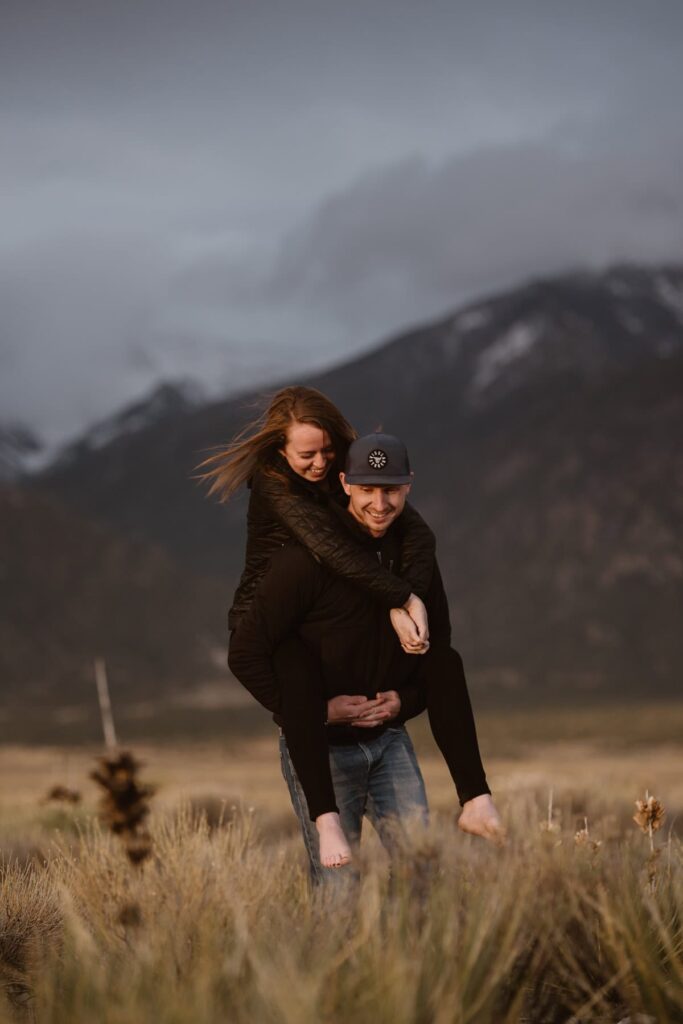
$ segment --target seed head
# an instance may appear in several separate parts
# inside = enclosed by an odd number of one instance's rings
[[[664,821],[666,812],[663,804],[653,796],[646,793],[646,800],[636,800],[635,805],[637,809],[637,813],[633,816],[633,820],[645,834],[650,835],[661,827]]]
[[[574,838],[575,845],[578,847],[588,849],[593,853],[597,853],[601,845],[601,841],[595,840],[590,837],[587,818],[584,818],[584,827],[576,832]]]

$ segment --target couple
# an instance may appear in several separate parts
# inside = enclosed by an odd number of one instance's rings
[[[203,464],[204,476],[224,501],[245,481],[250,485],[246,563],[230,614],[231,637],[229,663],[233,673],[281,724],[282,767],[303,832],[314,880],[350,861],[366,813],[389,849],[397,824],[416,814],[425,821],[427,812],[423,781],[403,722],[427,708],[432,730],[453,777],[463,809],[458,822],[462,830],[497,840],[504,833],[483,772],[461,658],[451,647],[448,607],[436,560],[433,534],[406,500],[412,480],[406,448],[398,438],[378,433],[359,439],[334,404],[313,388],[291,387],[276,393],[262,418]]]

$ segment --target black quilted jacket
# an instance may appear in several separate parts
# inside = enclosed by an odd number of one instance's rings
[[[307,548],[324,565],[334,573],[372,593],[389,608],[402,606],[412,592],[424,598],[429,588],[434,563],[435,539],[431,530],[417,512],[408,504],[398,521],[402,530],[401,578],[381,566],[371,552],[356,543],[344,527],[331,503],[346,504],[346,497],[340,485],[329,491],[293,472],[281,456],[277,456],[276,473],[258,471],[250,481],[251,492],[247,520],[247,539],[245,565],[229,614],[229,627],[234,628],[251,603],[256,586],[268,567],[273,552],[293,538]]]

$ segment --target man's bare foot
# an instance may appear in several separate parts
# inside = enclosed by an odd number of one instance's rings
[[[341,867],[351,861],[351,851],[341,826],[339,814],[335,812],[330,812],[319,815],[315,822],[319,836],[320,860],[323,866],[331,868]]]
[[[483,794],[468,801],[463,805],[463,809],[458,821],[458,826],[463,832],[482,837],[499,845],[504,845],[506,838],[506,832],[492,799],[489,794]]]

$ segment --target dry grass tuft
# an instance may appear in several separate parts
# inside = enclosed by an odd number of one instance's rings
[[[134,1024],[146,1020],[166,1020],[181,1024],[253,1023],[412,1024],[416,1021],[467,1024],[565,1024],[570,1019],[608,1024],[637,1012],[672,1021],[683,1012],[683,967],[681,956],[683,905],[683,851],[677,841],[671,843],[669,867],[654,895],[638,883],[641,861],[637,846],[624,835],[603,841],[599,858],[584,858],[589,836],[575,844],[573,831],[558,834],[559,843],[550,847],[539,833],[540,804],[521,795],[502,809],[511,824],[510,845],[503,852],[457,832],[452,817],[437,815],[428,830],[414,829],[399,852],[392,875],[371,844],[363,854],[363,878],[309,897],[299,842],[264,839],[255,815],[245,811],[217,830],[188,805],[171,815],[153,814],[149,826],[155,853],[136,871],[118,854],[116,838],[94,823],[84,831],[74,852],[65,845],[40,869],[5,868],[4,882],[14,901],[14,943],[0,947],[4,962],[20,961],[17,991],[35,993],[36,1020],[48,1024]],[[44,951],[39,956],[30,943],[38,937]],[[591,827],[601,833],[599,817]]]
[[[371,834],[360,853],[361,880],[310,897],[301,842],[277,770],[274,751],[262,745],[231,751],[144,750],[162,790],[151,811],[138,820],[149,834],[153,853],[135,867],[121,854],[120,839],[95,817],[95,786],[78,806],[45,807],[39,798],[56,780],[84,777],[91,764],[87,750],[65,761],[52,753],[13,752],[6,762],[23,797],[0,805],[4,849],[27,852],[23,866],[7,854],[0,875],[0,935],[0,993],[7,1001],[0,1023],[22,1019],[40,1024],[129,1024],[158,1020],[174,1024],[464,1024],[609,1024],[643,1015],[659,1022],[683,1020],[683,849],[675,834],[652,827],[658,858],[655,887],[643,875],[645,841],[631,821],[630,795],[656,780],[672,820],[683,803],[680,774],[673,754],[649,749],[640,762],[587,759],[554,748],[539,757],[495,767],[491,774],[509,834],[508,846],[500,851],[456,830],[453,788],[439,764],[424,760],[434,814],[428,831],[414,829],[398,852],[392,872]]]
[[[52,881],[44,871],[9,863],[0,867],[0,993],[7,1005],[15,1011],[29,1011],[33,998],[33,986],[48,956],[57,946],[61,930],[62,920],[58,894]]]

